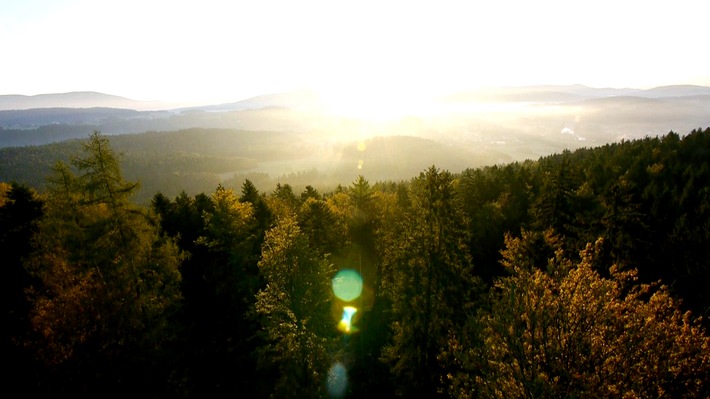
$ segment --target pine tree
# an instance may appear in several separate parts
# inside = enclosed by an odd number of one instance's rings
[[[455,182],[451,173],[431,167],[412,183],[412,208],[402,226],[398,238],[393,240],[384,260],[385,276],[382,289],[392,303],[392,342],[383,351],[382,359],[389,365],[398,382],[399,394],[404,396],[422,394],[430,397],[436,395],[443,370],[437,359],[440,349],[447,339],[448,331],[463,320],[463,316],[472,305],[477,284],[475,280],[466,245],[468,238],[463,228],[465,221],[455,198]]]

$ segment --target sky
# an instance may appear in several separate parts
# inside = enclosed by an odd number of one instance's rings
[[[78,91],[97,91],[138,100],[201,103],[231,102],[262,94],[304,89],[317,90],[342,103],[375,100],[384,103],[405,102],[417,97],[469,90],[477,87],[546,84],[582,84],[594,87],[624,87],[645,88],[673,84],[710,85],[710,53],[707,46],[707,17],[710,13],[710,2],[703,0],[646,1],[626,0],[518,0],[472,1],[362,0],[238,1],[202,0],[0,0],[0,93],[29,95]]]

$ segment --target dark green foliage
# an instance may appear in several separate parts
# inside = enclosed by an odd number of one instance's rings
[[[345,236],[343,231],[339,229],[339,224],[336,219],[336,215],[331,210],[326,201],[316,199],[312,197],[308,197],[301,206],[298,213],[298,223],[302,231],[308,238],[310,245],[321,253],[333,253],[339,250],[345,244]]]
[[[560,157],[550,158],[548,162],[540,161],[541,173],[536,198],[531,208],[531,212],[533,219],[533,226],[540,230],[551,228],[562,236],[573,239],[576,219],[575,206],[576,202],[575,193],[579,179],[575,179],[569,157],[571,155],[567,152]]]
[[[181,318],[185,330],[182,336],[184,353],[181,363],[188,382],[186,389],[189,394],[199,394],[219,397],[258,392],[259,386],[254,385],[256,360],[252,355],[252,336],[256,333],[255,324],[249,322],[248,316],[254,296],[261,286],[257,266],[265,229],[255,217],[260,216],[262,224],[270,224],[264,217],[265,206],[256,189],[251,190],[246,183],[241,199],[232,191],[221,186],[210,197],[201,193],[192,198],[183,192],[172,202],[159,193],[153,199],[153,207],[161,216],[161,224],[165,232],[178,239],[179,244],[189,255],[182,265],[184,306]],[[261,204],[260,209],[245,199]],[[257,209],[262,211],[262,215],[254,215]]]
[[[336,322],[331,316],[333,294],[329,283],[335,271],[332,264],[309,246],[309,240],[301,232],[294,220],[285,218],[266,234],[259,266],[260,273],[266,282],[266,286],[257,292],[254,310],[261,329],[260,334],[265,344],[258,350],[260,368],[277,371],[278,376],[273,383],[273,396],[285,398],[316,398],[325,396],[325,382],[333,348]]]
[[[528,211],[532,195],[531,191],[532,181],[529,164],[515,164],[502,167],[496,166],[473,170],[467,170],[461,173],[459,191],[463,210],[467,217],[472,260],[476,268],[476,274],[489,283],[503,271],[500,265],[500,251],[503,247],[504,235],[509,232],[518,232],[521,226],[529,225]]]
[[[459,324],[475,299],[473,295],[477,287],[467,247],[468,239],[463,215],[457,202],[455,181],[451,173],[431,167],[411,183],[412,209],[400,223],[398,237],[390,242],[383,259],[384,266],[383,293],[392,302],[392,342],[383,349],[383,359],[390,367],[397,380],[398,393],[403,396],[418,394],[432,396],[436,394],[440,378],[445,373],[437,359],[440,349],[444,344],[449,330]]]
[[[5,389],[16,392],[21,391],[29,395],[39,395],[43,393],[36,384],[37,374],[41,369],[25,346],[30,327],[28,316],[32,305],[24,291],[36,282],[24,267],[23,261],[32,251],[31,243],[33,235],[37,233],[38,223],[44,214],[43,201],[31,188],[14,183],[10,184],[0,183],[0,254],[2,254],[2,277],[0,281],[0,309],[3,325],[0,334],[0,346],[3,354],[1,362],[4,373]]]

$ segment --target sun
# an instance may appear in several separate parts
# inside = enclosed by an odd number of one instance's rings
[[[392,120],[396,120],[409,115],[418,115],[426,112],[429,101],[425,93],[413,93],[409,90],[399,91],[376,86],[368,87],[348,87],[335,90],[329,89],[320,90],[321,95],[326,111],[335,115],[349,117],[377,122],[384,122]]]

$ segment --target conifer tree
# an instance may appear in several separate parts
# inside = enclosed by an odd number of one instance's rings
[[[446,341],[449,330],[464,320],[463,316],[474,300],[473,294],[477,286],[466,245],[468,241],[464,228],[464,218],[456,202],[454,178],[450,173],[431,167],[413,182],[412,195],[412,208],[402,224],[399,239],[389,242],[390,247],[383,261],[386,275],[383,282],[382,292],[392,302],[392,343],[383,349],[382,359],[387,363],[398,382],[399,394],[405,396],[420,394],[431,396],[436,395],[442,370],[437,358],[440,349]]]
[[[261,324],[265,345],[259,348],[261,366],[266,370],[277,370],[277,378],[274,388],[273,396],[287,398],[322,397],[325,393],[325,377],[330,364],[332,345],[337,322],[331,317],[333,296],[330,282],[334,272],[333,266],[324,258],[308,246],[308,242],[295,221],[289,218],[281,219],[277,225],[267,233],[258,267],[267,285],[256,294],[255,313]]]
[[[47,211],[34,242],[35,248],[26,265],[40,282],[33,290],[33,306],[31,317],[38,357],[60,372],[66,386],[98,393],[106,389],[121,391],[137,389],[135,384],[145,384],[145,389],[166,389],[157,386],[169,380],[167,376],[157,379],[146,380],[148,369],[155,368],[163,360],[158,356],[174,335],[170,320],[180,306],[180,274],[178,268],[181,256],[175,244],[160,235],[149,214],[128,201],[138,184],[126,182],[122,177],[117,156],[110,147],[108,139],[95,131],[84,146],[84,155],[73,158],[70,166],[61,162],[56,166],[47,198]],[[166,370],[156,369],[156,373]]]

